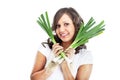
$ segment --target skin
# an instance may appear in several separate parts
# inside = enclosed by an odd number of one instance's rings
[[[60,46],[59,43],[53,45],[52,47],[53,53],[56,55],[54,56],[58,56],[59,55],[61,50],[63,51],[67,49],[70,45],[72,43],[72,39],[74,35],[75,31],[75,28],[72,21],[68,15],[66,14],[64,14],[60,19],[58,22],[56,30],[56,33],[61,40],[62,40],[62,44]],[[46,63],[46,59],[44,55],[38,51],[36,58],[35,63],[33,70],[31,74],[31,80],[45,80],[51,75],[53,71],[51,67],[50,69],[44,68]],[[76,78],[74,79],[74,78],[71,73],[68,66],[67,62],[65,60],[59,65],[61,68],[61,70],[63,74],[64,78],[64,80],[85,80],[89,80],[90,75],[92,70],[92,64],[87,64],[80,66],[77,72]],[[70,56],[74,54],[68,53],[66,54]]]
[[[66,48],[72,43],[72,39],[74,35],[75,31],[75,28],[72,21],[68,15],[66,14],[64,14],[60,19],[58,22],[56,30],[56,33],[61,40],[63,41],[62,44],[64,48]]]

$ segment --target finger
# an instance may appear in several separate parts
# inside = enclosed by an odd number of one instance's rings
[[[63,51],[66,52],[64,53],[68,52],[69,49],[67,49]]]
[[[62,56],[59,56],[55,57],[52,61],[56,63],[61,57]]]
[[[53,45],[52,48],[54,50],[61,45],[58,44],[60,43],[57,43]]]
[[[64,60],[64,58],[62,58],[58,60],[58,63],[61,64]]]
[[[71,48],[68,49],[64,51],[68,54],[72,54],[75,53],[75,49]]]
[[[59,43],[55,43],[57,44],[53,44],[52,47],[53,49],[54,47],[59,45]]]
[[[55,55],[59,55],[60,51],[63,51],[63,47],[59,46],[56,46],[53,50],[53,52]]]
[[[70,52],[71,51],[65,53],[68,58],[72,58],[75,54],[74,51]]]
[[[60,51],[63,50],[63,47],[58,47],[60,46],[56,47],[57,48],[53,49],[53,51],[55,54]]]
[[[73,53],[75,53],[75,49],[71,48],[70,47],[70,52]]]
[[[68,54],[72,51],[69,50],[72,48],[67,48],[64,52]]]
[[[69,54],[66,54],[67,57],[69,57]]]
[[[63,53],[63,49],[59,50],[58,51],[55,55],[55,56],[59,56],[62,51]]]

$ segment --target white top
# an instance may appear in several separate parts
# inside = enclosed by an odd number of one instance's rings
[[[81,49],[78,54],[76,54],[73,58],[73,63],[72,61],[73,67],[73,72],[75,73],[72,73],[74,77],[76,77],[77,71],[80,66],[86,64],[93,64],[93,60],[91,52],[85,49]],[[52,75],[46,80],[64,80],[64,78],[62,72],[60,68],[60,66],[56,67],[58,68],[52,73],[54,74],[50,74]],[[41,44],[38,50],[46,57],[47,60],[47,64],[50,60],[50,56],[51,50],[47,44],[46,47],[46,48],[42,45]]]

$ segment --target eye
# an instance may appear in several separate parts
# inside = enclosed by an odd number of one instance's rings
[[[58,23],[56,26],[56,29],[61,27],[60,26]]]
[[[64,23],[64,26],[68,26],[70,24],[68,23]]]

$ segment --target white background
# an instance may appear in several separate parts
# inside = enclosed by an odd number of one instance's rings
[[[47,10],[52,24],[52,19],[55,13],[59,8],[66,7],[70,7],[70,6],[76,9],[80,14],[86,23],[91,16],[98,22],[102,21],[100,20],[105,20],[105,24],[106,24],[104,33],[92,39],[87,43],[88,47],[88,49],[92,51],[93,53],[94,61],[94,65],[90,80],[120,80],[120,76],[119,78],[120,72],[120,57],[119,42],[120,38],[119,37],[120,31],[119,29],[120,25],[119,20],[120,22],[120,12],[119,10],[120,6],[118,0],[58,0],[28,0],[0,0],[0,80],[30,80],[30,74],[33,66],[36,53],[39,45],[43,39],[46,39],[47,37],[46,33],[42,30],[36,22],[40,14],[45,12]]]

